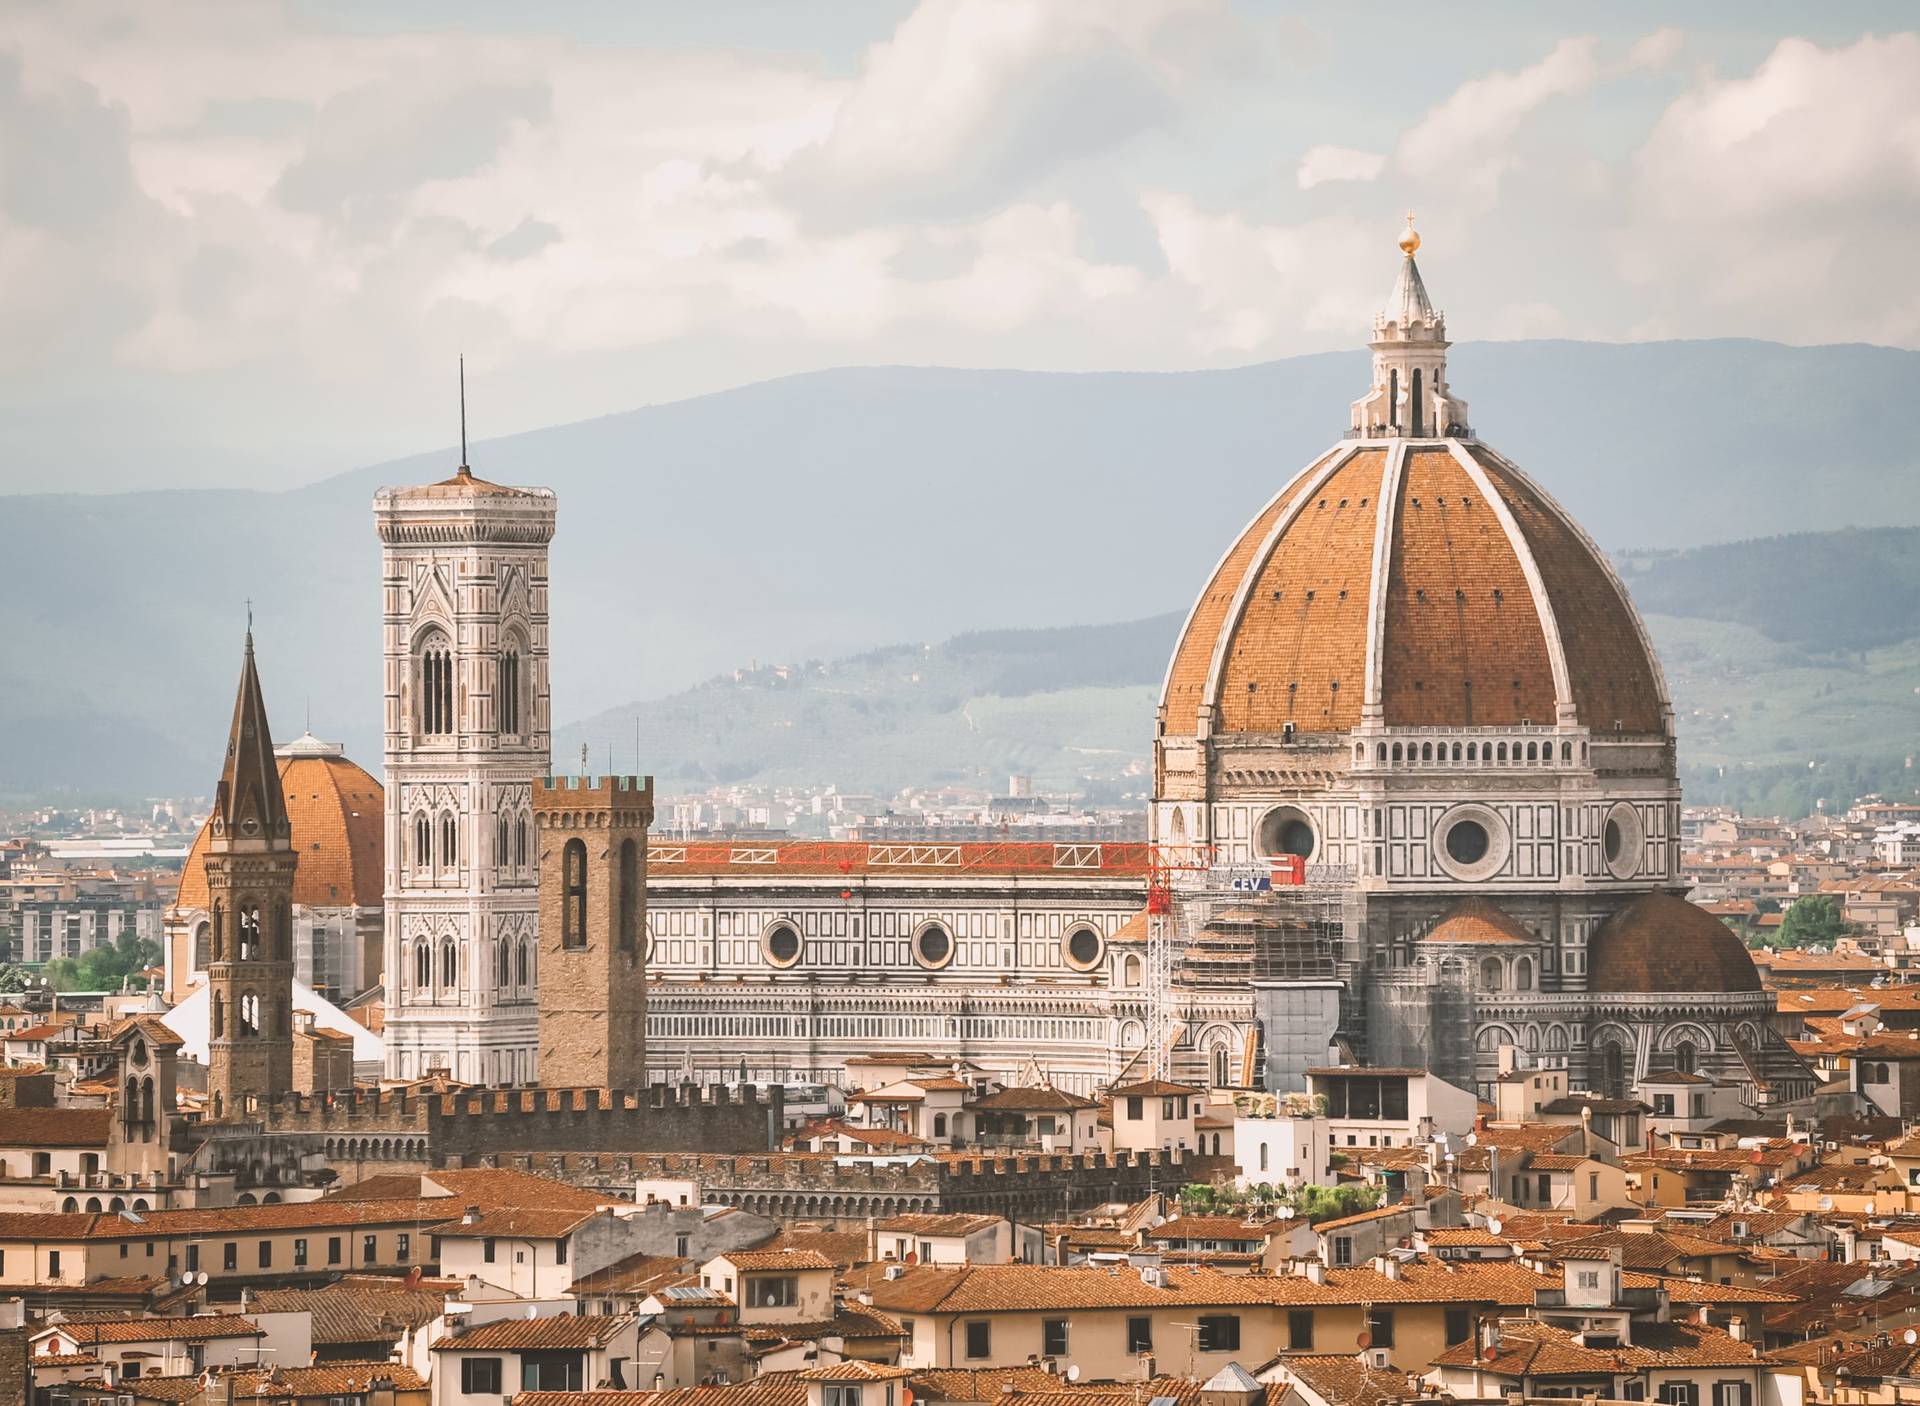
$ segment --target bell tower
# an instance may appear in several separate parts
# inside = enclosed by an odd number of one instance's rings
[[[209,1015],[209,1111],[213,1120],[244,1117],[256,1102],[292,1089],[292,1009],[291,893],[298,861],[256,667],[252,637],[249,628],[235,710],[211,817],[205,867],[210,907]]]
[[[1471,437],[1466,403],[1452,394],[1446,375],[1447,338],[1444,314],[1434,310],[1414,256],[1422,244],[1409,212],[1407,228],[1398,241],[1404,259],[1386,307],[1375,317],[1370,349],[1372,353],[1372,387],[1367,395],[1352,403],[1349,435],[1358,437],[1434,439]]]
[[[544,777],[534,789],[534,812],[540,845],[540,940],[539,1037],[541,1082],[545,1087],[646,1088],[646,857],[648,828],[653,820],[653,788],[651,776]]]

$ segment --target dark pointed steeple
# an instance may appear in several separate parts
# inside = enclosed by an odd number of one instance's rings
[[[290,840],[290,824],[255,661],[250,627],[246,636],[243,666],[222,772],[215,796],[212,818],[213,844],[253,841]]]

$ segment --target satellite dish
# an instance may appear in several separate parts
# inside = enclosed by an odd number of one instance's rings
[[[206,1271],[199,1271],[195,1277],[197,1284],[203,1286],[207,1284],[209,1276]]]
[[[1081,1374],[1079,1364],[1073,1364],[1069,1366],[1066,1376],[1069,1382],[1077,1382]]]
[[[180,1277],[179,1281],[180,1287],[190,1287],[195,1281],[195,1274],[191,1271],[184,1271]]]
[[[1920,1332],[1916,1332],[1914,1329],[1908,1329],[1903,1335],[1903,1342],[1911,1346],[1920,1341]]]
[[[1503,1226],[1503,1222],[1497,1217],[1487,1219],[1486,1228],[1489,1233],[1496,1236],[1501,1233]]]
[[[1469,1132],[1465,1137],[1464,1141],[1467,1146],[1478,1146],[1478,1140],[1477,1132]]]
[[[1363,1351],[1371,1347],[1373,1339],[1370,1332],[1364,1329],[1357,1334],[1356,1341],[1357,1347]]]
[[[917,1252],[909,1251],[905,1256],[903,1262],[908,1265],[915,1265],[920,1261]]]

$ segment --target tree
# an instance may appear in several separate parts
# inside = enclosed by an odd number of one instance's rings
[[[1294,1213],[1315,1222],[1336,1219],[1373,1209],[1381,1203],[1383,1194],[1380,1188],[1368,1185],[1349,1184],[1332,1187],[1309,1184],[1300,1188],[1293,1200]]]
[[[97,991],[118,989],[129,977],[144,984],[140,975],[145,969],[158,963],[162,955],[157,945],[127,929],[112,943],[93,948],[77,958],[60,957],[47,963],[42,972],[56,991],[88,990]]]
[[[1800,947],[1812,945],[1830,945],[1849,930],[1840,900],[1836,895],[1822,894],[1803,897],[1794,902],[1786,911],[1779,929],[1779,945],[1785,947]]]
[[[1189,1183],[1181,1188],[1179,1198],[1184,1212],[1197,1214],[1204,1213],[1215,1205],[1215,1188],[1209,1183]]]

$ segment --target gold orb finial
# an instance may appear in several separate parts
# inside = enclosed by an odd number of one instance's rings
[[[1422,244],[1421,238],[1414,227],[1414,214],[1409,210],[1406,215],[1407,227],[1398,241],[1398,245],[1406,256],[1412,257]]]

